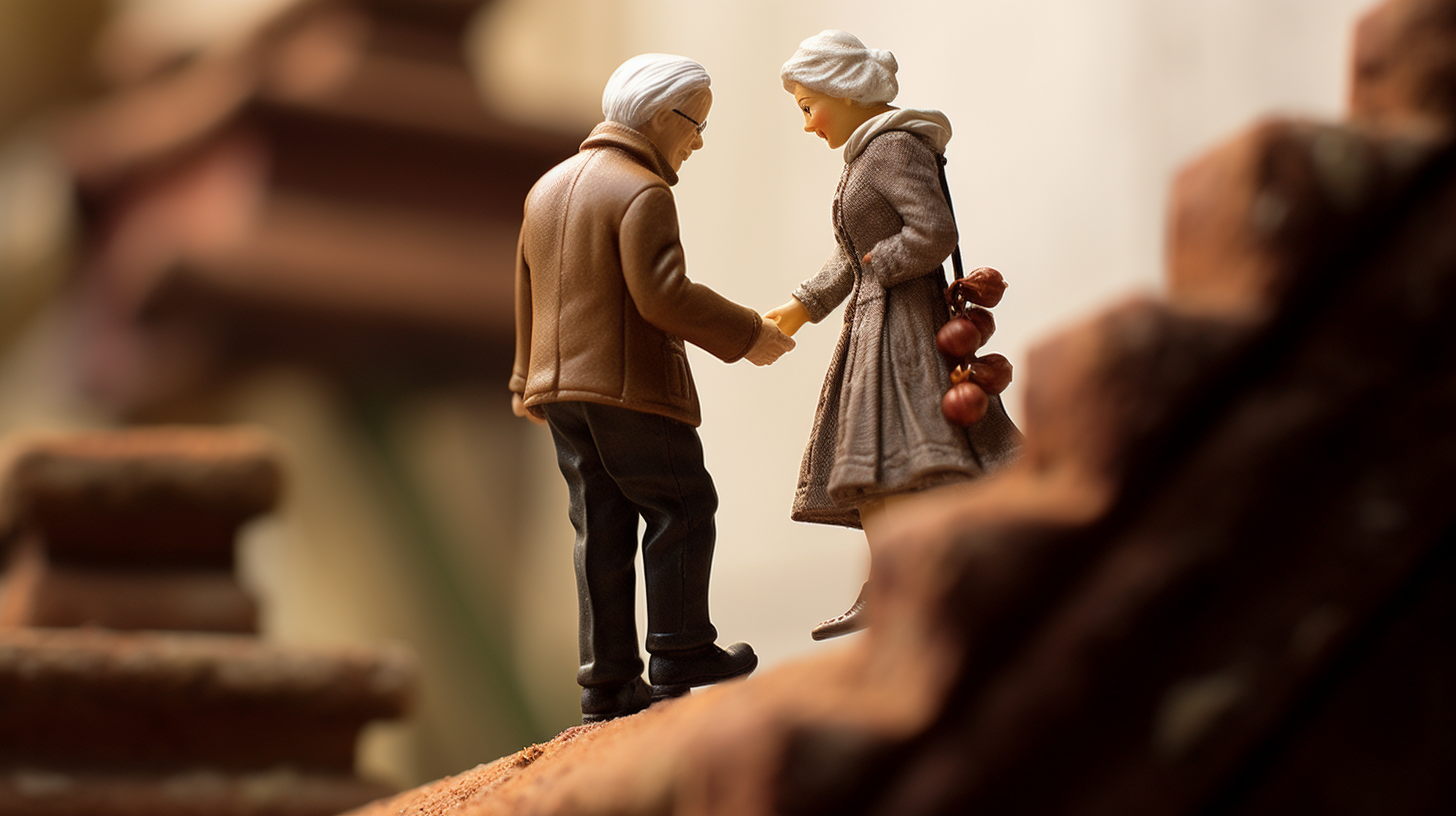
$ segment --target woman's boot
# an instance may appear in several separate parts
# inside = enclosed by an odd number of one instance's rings
[[[811,635],[814,640],[823,640],[847,634],[865,629],[870,623],[867,608],[867,583],[862,586],[858,596],[847,612],[837,617],[821,622],[812,629]]]

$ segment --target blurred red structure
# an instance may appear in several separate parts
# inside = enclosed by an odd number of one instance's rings
[[[462,32],[480,4],[474,0],[304,0],[241,40],[198,53],[160,57],[113,37],[108,60],[125,69],[110,96],[64,119],[57,140],[75,176],[83,207],[86,247],[79,283],[79,359],[82,380],[91,392],[113,407],[133,412],[203,391],[228,375],[265,362],[306,363],[328,373],[432,382],[494,373],[509,344],[512,257],[521,201],[536,176],[576,148],[575,139],[512,125],[484,109],[463,58]]]

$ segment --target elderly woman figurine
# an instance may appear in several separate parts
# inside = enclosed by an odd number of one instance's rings
[[[825,140],[831,149],[843,147],[845,164],[831,210],[838,247],[822,269],[793,292],[791,300],[766,314],[791,336],[806,322],[819,322],[847,298],[843,328],[820,396],[793,503],[794,520],[864,528],[872,550],[887,513],[906,494],[943,484],[976,478],[1014,460],[1021,437],[995,397],[985,417],[967,429],[953,424],[942,414],[941,399],[950,385],[948,368],[936,347],[936,332],[948,318],[941,265],[957,243],[957,229],[940,182],[939,162],[951,135],[950,121],[939,111],[896,108],[889,103],[897,96],[897,63],[891,52],[869,48],[847,32],[828,30],[803,41],[781,72],[782,83],[804,115],[805,130]],[[815,640],[863,629],[868,623],[865,589],[847,613],[814,627]]]

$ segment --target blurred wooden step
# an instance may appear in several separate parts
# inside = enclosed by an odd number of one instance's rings
[[[267,435],[250,429],[160,427],[42,437],[18,442],[3,473],[10,527],[22,533],[31,531],[43,542],[47,559],[53,563],[138,567],[153,566],[232,569],[235,534],[242,524],[276,506],[283,479],[276,449]]]
[[[252,638],[218,635],[107,632],[95,630],[21,629],[0,632],[0,767],[51,767],[81,770],[164,772],[204,768],[222,771],[262,771],[282,765],[309,772],[349,773],[354,766],[356,737],[367,722],[402,715],[414,671],[413,662],[405,651],[388,649],[306,649],[268,646]]]
[[[182,630],[241,634],[257,632],[258,604],[230,572],[218,570],[175,570],[153,569],[111,570],[48,564],[37,541],[32,540],[21,544],[0,586],[0,627],[101,627],[114,630]]]
[[[285,769],[241,774],[226,774],[209,771],[150,775],[122,775],[91,773],[64,773],[34,768],[0,772],[0,812],[9,816],[193,816],[331,816],[389,794],[389,788],[346,775],[304,774]]]

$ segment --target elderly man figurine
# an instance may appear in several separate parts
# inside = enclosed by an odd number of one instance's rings
[[[708,609],[709,577],[714,546],[717,497],[695,427],[702,422],[699,403],[683,343],[689,341],[728,363],[741,359],[766,366],[795,345],[774,323],[687,277],[672,188],[684,161],[701,146],[711,103],[710,78],[700,64],[681,57],[649,53],[625,61],[610,77],[603,95],[604,121],[594,129],[576,154],[541,177],[526,198],[516,264],[516,354],[510,386],[514,411],[549,425],[569,492],[578,591],[581,704],[584,723],[640,712],[656,699],[752,672],[758,659],[746,642],[720,649]],[[646,523],[642,543],[648,613],[649,684],[643,680],[635,617],[635,559],[639,516]]]

